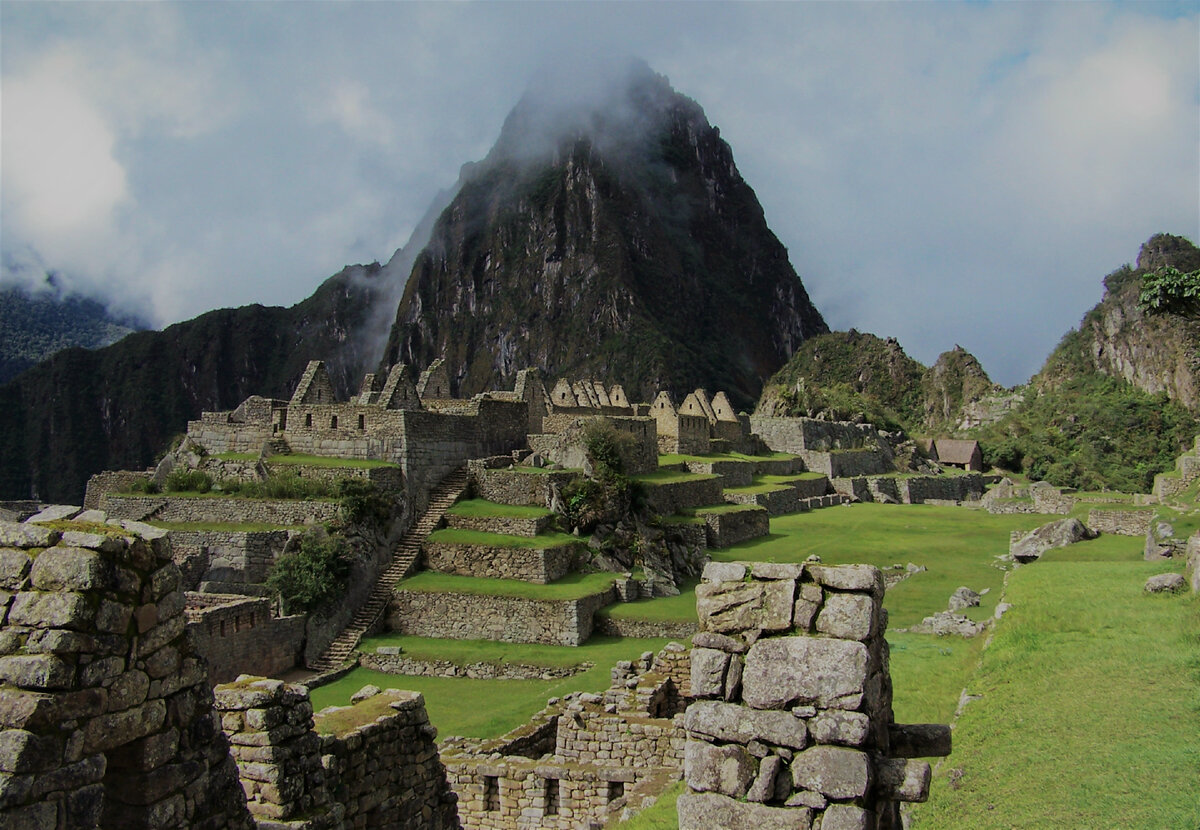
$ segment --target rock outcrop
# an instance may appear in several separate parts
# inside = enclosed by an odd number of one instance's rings
[[[1048,550],[1068,545],[1085,540],[1095,538],[1097,534],[1078,519],[1070,518],[1049,523],[1025,534],[1014,534],[1007,557],[1021,564],[1036,561]]]

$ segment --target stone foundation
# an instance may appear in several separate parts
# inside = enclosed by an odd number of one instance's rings
[[[546,584],[562,578],[573,572],[579,565],[583,546],[579,544],[567,544],[539,549],[518,547],[496,547],[481,545],[455,544],[426,541],[422,548],[422,561],[425,568],[436,572],[478,577],[515,579],[536,584]]]
[[[197,522],[235,524],[263,524],[283,526],[330,523],[337,517],[339,506],[337,501],[221,498],[198,498],[163,496],[124,496],[106,493],[101,499],[101,508],[111,518],[174,523]]]
[[[705,526],[707,547],[716,548],[727,547],[749,539],[758,538],[769,534],[769,514],[766,509],[759,507],[747,507],[746,509],[714,512],[697,511],[696,516],[704,520]]]

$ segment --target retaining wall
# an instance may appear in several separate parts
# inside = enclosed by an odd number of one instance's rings
[[[280,674],[296,666],[301,660],[305,628],[305,617],[300,615],[272,618],[270,601],[266,599],[189,593],[187,615],[188,627],[197,651],[208,661],[209,682],[215,684],[231,681],[250,667],[265,675]],[[212,604],[215,597],[222,597],[218,604]],[[197,607],[202,601],[207,607]]]
[[[578,567],[581,557],[581,545],[569,544],[543,548],[499,547],[426,541],[421,548],[423,566],[435,572],[477,577],[515,579],[531,583],[544,584],[558,580],[574,571]]]
[[[652,484],[646,484],[645,489],[648,507],[661,515],[669,515],[685,508],[719,504],[723,502],[723,481],[719,476],[714,478]]]
[[[1148,510],[1128,510],[1095,508],[1088,512],[1087,526],[1098,532],[1130,536],[1145,536],[1150,529],[1153,519],[1153,512]]]
[[[473,461],[468,464],[476,495],[480,498],[501,504],[549,507],[554,488],[560,489],[582,473],[576,472],[523,472],[519,470],[488,469],[482,461]]]
[[[714,548],[728,547],[743,541],[769,535],[769,512],[762,508],[749,508],[741,510],[711,513],[699,512],[696,515],[704,520],[707,546]]]
[[[445,519],[449,527],[471,530],[527,537],[534,537],[548,529],[553,525],[556,517],[551,514],[533,518],[495,516],[465,516],[447,512]]]
[[[290,526],[331,522],[337,517],[339,505],[337,501],[309,500],[283,500],[206,497],[128,496],[105,494],[101,499],[101,508],[113,519],[149,520],[174,523],[195,522],[258,524]]]

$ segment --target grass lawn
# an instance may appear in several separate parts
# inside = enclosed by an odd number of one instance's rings
[[[796,457],[790,453],[775,452],[764,455],[748,455],[740,453],[720,453],[704,455],[670,454],[663,454],[659,456],[659,466],[668,466],[688,462],[743,461],[755,462],[792,459]]]
[[[530,599],[553,600],[576,599],[603,591],[619,576],[613,573],[573,574],[550,584],[536,584],[510,579],[493,579],[445,574],[423,571],[398,583],[396,590],[404,590],[525,597]]]
[[[784,485],[765,483],[758,483],[747,486],[724,488],[723,492],[732,494],[753,495],[775,492],[782,492],[793,489]]]
[[[763,484],[781,484],[786,485],[799,481],[814,480],[827,478],[826,474],[814,472],[804,472],[802,473],[787,475],[761,475],[754,478],[755,482]]]
[[[696,606],[695,587],[699,580],[686,581],[680,588],[680,594],[676,596],[645,599],[611,605],[597,612],[597,616],[606,616],[617,619],[630,619],[660,621],[696,621]]]
[[[683,513],[696,517],[700,517],[710,514],[724,514],[751,511],[755,511],[761,508],[757,505],[736,504],[729,503],[725,504],[705,506],[692,508],[684,508]]]
[[[949,596],[963,584],[977,591],[990,588],[979,608],[968,609],[967,615],[982,620],[993,614],[1004,576],[996,557],[1007,552],[1011,529],[1031,529],[1052,519],[1034,514],[996,515],[954,507],[860,503],[771,518],[771,535],[709,553],[719,561],[761,561],[802,562],[811,554],[819,555],[825,564],[869,563],[884,568],[909,562],[927,567],[927,571],[912,576],[889,590],[886,601],[892,628],[907,627],[947,607]]]
[[[1200,596],[1147,596],[1141,588],[1148,575],[1169,569],[1169,563],[1145,563],[1132,554],[1123,562],[1093,542],[1046,554],[1038,563],[1016,570],[1009,579],[1008,599],[1014,606],[1002,622],[968,690],[982,697],[967,707],[954,732],[954,753],[943,761],[933,783],[930,803],[916,808],[916,828],[1104,827],[1197,829],[1200,818]]]
[[[498,548],[518,548],[541,549],[573,544],[586,543],[588,537],[581,537],[559,532],[549,532],[530,537],[494,533],[461,528],[445,528],[432,532],[428,537],[428,541],[438,543],[484,546]]]
[[[556,680],[476,680],[468,678],[437,678],[394,675],[359,668],[335,682],[310,691],[314,709],[347,704],[351,695],[367,684],[418,691],[424,694],[431,723],[438,728],[440,737],[455,735],[479,738],[496,737],[525,722],[544,706],[549,697],[561,697],[574,690],[600,692],[608,687],[611,667],[617,660],[637,658],[644,651],[659,651],[669,641],[664,639],[608,638],[592,638],[598,642],[593,647],[591,642],[571,651],[593,655],[585,658],[597,662],[594,667],[578,675]],[[336,728],[336,721],[331,721],[325,728]],[[553,647],[531,647],[545,650]]]
[[[445,512],[450,515],[477,517],[536,518],[552,515],[551,511],[543,507],[519,505],[509,505],[492,502],[482,499],[461,500]]]
[[[617,660],[627,659],[631,649],[639,642],[645,645],[636,655],[648,650],[659,651],[669,640],[649,639],[643,640],[595,635],[580,647],[496,642],[484,640],[457,640],[426,638],[397,634],[386,634],[363,639],[360,646],[361,651],[372,651],[381,646],[399,646],[407,657],[425,660],[443,660],[462,665],[478,662],[503,663],[516,663],[552,667],[577,666],[585,662],[611,667]]]

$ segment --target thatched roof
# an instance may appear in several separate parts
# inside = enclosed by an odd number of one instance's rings
[[[973,440],[939,439],[935,443],[937,457],[940,462],[952,464],[969,464],[974,454],[979,448],[978,442]]]

